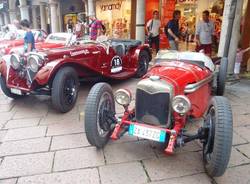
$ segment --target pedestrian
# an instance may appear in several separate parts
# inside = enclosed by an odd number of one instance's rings
[[[73,33],[74,31],[74,25],[72,19],[69,19],[66,26],[66,31],[69,33]]]
[[[180,34],[179,25],[179,20],[181,16],[181,12],[179,10],[175,10],[173,13],[173,19],[170,20],[166,25],[164,31],[165,29],[165,33],[168,39],[170,46],[170,50],[178,50],[179,48],[179,38]]]
[[[92,15],[90,16],[89,17],[90,21],[91,21],[88,27],[90,28],[90,39],[92,40],[96,40],[98,36],[102,35],[103,30],[101,21],[96,18],[96,17]]]
[[[207,56],[211,57],[212,53],[212,41],[214,37],[214,22],[209,19],[209,16],[210,14],[208,10],[204,10],[202,14],[202,20],[198,22],[196,29],[196,43],[197,43],[196,47],[196,51],[204,50],[204,52]]]
[[[154,12],[153,10],[153,18],[151,19],[147,22],[146,30],[148,37],[148,41],[151,49],[153,45],[154,44],[156,49],[156,53],[158,53],[160,44],[160,38],[159,36],[161,23],[159,19],[159,13],[156,9]]]
[[[78,19],[76,24],[75,27],[75,33],[77,38],[79,38],[83,37],[84,33],[84,27],[82,22]]]
[[[22,29],[26,32],[24,38],[24,53],[27,53],[32,51],[35,50],[35,41],[34,36],[30,28],[30,24],[28,20],[26,19],[22,20],[20,23],[21,29]]]
[[[238,47],[237,52],[235,62],[234,72],[236,79],[239,79],[240,68],[243,58],[244,53],[248,52],[250,49],[250,47],[246,48],[247,49],[242,49],[240,45],[239,48]]]

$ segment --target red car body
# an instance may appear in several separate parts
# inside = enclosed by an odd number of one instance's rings
[[[2,40],[0,44],[0,53],[2,56],[10,53],[12,49],[20,46],[22,47],[24,43],[24,38],[23,40],[24,35],[24,31],[20,30],[19,29],[20,34],[17,39],[11,40]],[[47,36],[47,33],[45,31],[41,30],[32,30],[33,34],[34,34],[35,42],[36,43],[44,42]]]
[[[110,138],[114,140],[120,139],[127,131],[129,135],[164,143],[166,154],[173,154],[176,147],[182,147],[186,143],[199,138],[203,144],[203,150],[204,166],[210,176],[220,176],[225,172],[230,156],[232,141],[232,114],[230,106],[226,98],[217,95],[223,95],[225,84],[222,76],[226,76],[226,71],[227,65],[222,64],[228,62],[225,58],[221,60],[221,65],[218,73],[216,70],[212,60],[202,53],[160,51],[156,59],[156,63],[136,86],[135,107],[130,107],[130,103],[133,98],[130,91],[126,89],[120,89],[116,91],[114,95],[110,86],[104,83],[96,84],[91,90],[87,98],[85,105],[85,129],[88,140],[90,144],[100,148],[104,146]],[[193,119],[203,121],[203,125],[197,128],[197,134],[186,134],[184,129]],[[115,110],[114,99],[120,105],[124,106],[124,113],[119,119],[115,114]]]
[[[135,76],[138,70],[138,64],[140,55],[143,50],[144,56],[146,53],[146,71],[142,71],[144,75],[147,70],[148,62],[152,59],[148,45],[141,45],[141,43],[137,41],[122,41],[116,40],[105,44],[91,41],[78,41],[73,44],[59,48],[49,49],[43,45],[36,53],[30,53],[25,56],[16,56],[22,63],[20,69],[14,69],[11,65],[11,56],[4,56],[0,63],[0,72],[2,77],[6,82],[6,87],[9,89],[14,89],[19,91],[18,94],[26,94],[30,93],[41,94],[46,87],[46,94],[50,94],[50,89],[51,91],[53,81],[58,72],[63,68],[68,67],[72,68],[77,74],[78,78],[93,78],[101,76],[103,77],[121,80]],[[36,57],[39,62],[39,67],[36,73],[29,70],[28,59],[32,56]],[[120,56],[114,48],[118,46],[118,52],[122,52]],[[115,66],[112,62],[117,61],[119,66]],[[114,42],[117,46],[111,46]],[[46,45],[49,47],[52,45]]]

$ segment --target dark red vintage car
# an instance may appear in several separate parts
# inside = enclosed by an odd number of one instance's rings
[[[68,45],[62,48],[50,49],[44,49],[37,52],[32,52],[25,55],[21,55],[15,54],[4,56],[0,63],[0,69],[1,77],[0,79],[2,91],[9,97],[14,98],[30,94],[52,95],[52,103],[57,110],[61,112],[67,112],[72,109],[78,97],[79,79],[87,79],[103,77],[120,80],[126,79],[134,76],[141,77],[146,74],[151,57],[150,51],[148,45],[142,45],[140,41],[132,40],[110,40],[103,42],[99,42],[88,40],[74,40]],[[58,37],[58,41],[63,41],[65,40]]]
[[[18,30],[17,33],[14,38],[10,37],[12,36],[7,33],[4,37],[2,41],[1,39],[0,46],[0,57],[2,56],[10,53],[12,49],[20,46],[22,47],[24,43],[24,41],[25,31],[21,30]],[[46,32],[42,30],[37,30],[35,29],[31,31],[34,35],[34,38],[36,43],[42,42],[46,39],[47,35],[47,33]]]
[[[211,59],[201,53],[160,51],[156,59],[157,64],[153,66],[137,85],[136,90],[135,107],[129,107],[132,99],[131,92],[127,89],[120,89],[116,91],[114,95],[110,86],[105,83],[97,83],[91,90],[87,98],[85,105],[85,129],[88,140],[90,144],[99,148],[103,148],[110,138],[116,140],[126,133],[130,135],[159,142],[163,144],[165,148],[165,153],[169,154],[173,154],[176,147],[182,147],[188,142],[198,139],[203,145],[203,161],[205,169],[210,176],[219,176],[223,175],[227,167],[230,156],[232,143],[232,116],[231,107],[228,100],[222,96],[225,88],[225,78],[227,71],[227,59],[222,57],[218,73]],[[185,126],[198,119],[202,122],[196,134],[191,134],[184,130]],[[115,101],[124,107],[124,113],[121,117],[117,117],[115,111]]]

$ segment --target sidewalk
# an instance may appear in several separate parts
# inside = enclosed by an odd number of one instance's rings
[[[79,117],[79,113],[83,111],[85,100],[91,86],[87,84],[82,85],[77,104],[75,108],[70,112],[66,114],[59,114],[52,109],[51,103],[49,97],[26,97],[17,101],[13,101],[7,98],[0,91],[0,184],[110,184],[138,184],[142,183],[161,184],[169,183],[173,184],[177,183],[212,184],[210,183],[225,184],[250,184],[250,178],[250,80],[241,80],[241,82],[227,87],[227,92],[226,96],[230,99],[233,110],[234,120],[234,133],[232,153],[228,170],[223,177],[217,178],[210,178],[204,172],[202,161],[202,148],[195,142],[189,143],[186,147],[177,150],[176,154],[172,156],[166,156],[149,141],[140,140],[126,136],[120,140],[115,142],[111,142],[102,150],[97,150],[88,143],[85,136],[83,122],[83,117]],[[131,79],[118,84],[113,84],[114,90],[123,86],[134,90],[138,79]]]

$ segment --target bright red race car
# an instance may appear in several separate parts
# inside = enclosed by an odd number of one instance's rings
[[[20,46],[21,47],[23,46],[24,42],[25,31],[21,30],[18,30],[17,33],[13,39],[11,35],[13,33],[8,34],[8,33],[4,36],[0,43],[0,57],[2,57],[2,56],[10,53],[12,49]],[[47,33],[45,31],[41,30],[39,30],[33,29],[32,32],[34,35],[35,43],[44,42],[47,36]]]
[[[70,43],[65,47],[52,49],[41,49],[37,52],[33,52],[23,55],[14,54],[5,56],[0,61],[0,71],[1,75],[0,79],[2,91],[7,96],[14,99],[23,96],[31,94],[42,95],[50,95],[52,98],[52,104],[59,112],[68,112],[73,108],[78,96],[79,83],[79,79],[85,79],[85,80],[102,77],[120,80],[126,79],[134,76],[137,77],[142,77],[148,71],[148,65],[152,58],[149,47],[136,40],[108,40],[104,42],[99,42],[88,40],[79,40],[71,39]],[[61,35],[54,36],[58,42],[63,42],[67,40]]]
[[[226,98],[221,96],[224,92],[227,69],[227,59],[222,57],[218,72],[211,59],[201,53],[160,51],[156,58],[156,63],[137,85],[136,90],[135,107],[129,107],[132,99],[131,92],[127,89],[119,89],[113,94],[111,87],[105,83],[99,83],[93,86],[87,98],[85,105],[85,129],[88,140],[90,144],[99,148],[104,147],[110,138],[116,140],[126,133],[130,135],[155,141],[162,143],[165,147],[165,153],[169,154],[173,154],[176,147],[182,147],[188,142],[198,139],[203,145],[203,161],[205,169],[210,176],[221,176],[226,170],[230,156],[232,143],[232,114],[229,102]],[[197,119],[201,120],[204,124],[197,130],[197,134],[187,134],[184,130],[186,125]],[[117,117],[115,111],[115,101],[120,105],[124,107],[124,113],[121,117]]]

